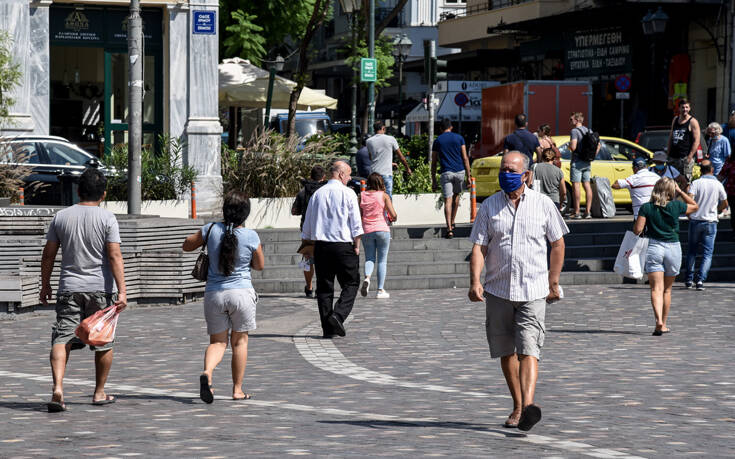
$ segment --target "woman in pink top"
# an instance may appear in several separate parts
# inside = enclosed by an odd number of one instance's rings
[[[367,177],[367,190],[360,194],[360,204],[364,234],[362,238],[363,249],[365,254],[365,276],[361,289],[361,296],[367,296],[370,284],[370,277],[377,260],[378,291],[375,298],[382,299],[391,297],[384,289],[384,284],[387,267],[387,258],[390,242],[390,230],[387,218],[394,222],[398,217],[393,207],[391,199],[385,191],[386,189],[381,174],[373,173]]]

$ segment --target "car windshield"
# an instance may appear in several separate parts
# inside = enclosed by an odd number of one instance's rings
[[[296,131],[299,138],[307,138],[317,134],[325,134],[329,132],[329,126],[326,119],[298,119],[297,117],[295,125]],[[282,130],[285,132],[287,128],[287,121],[282,119]]]
[[[77,166],[84,166],[86,162],[90,160],[91,156],[64,144],[55,142],[49,142],[45,144],[50,160],[51,164]]]
[[[5,144],[0,144],[0,162],[5,163],[41,164],[40,156],[35,142],[12,142]]]

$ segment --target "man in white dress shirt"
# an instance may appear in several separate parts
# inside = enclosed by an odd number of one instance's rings
[[[486,332],[492,359],[501,357],[501,367],[513,400],[513,410],[504,425],[526,431],[541,420],[541,409],[533,403],[538,370],[538,361],[545,334],[545,306],[561,298],[559,283],[565,248],[563,236],[569,232],[558,209],[550,198],[527,187],[529,158],[516,150],[504,154],[500,167],[499,180],[502,190],[484,201],[479,209],[470,237],[473,244],[470,263],[471,285],[468,295],[471,301],[486,301]],[[547,240],[551,245],[550,268],[546,266]],[[486,272],[484,285],[480,278],[484,265]]]
[[[302,239],[315,242],[314,255],[317,279],[316,293],[324,338],[330,338],[334,335],[345,336],[344,322],[352,310],[359,285],[359,260],[360,240],[363,233],[359,204],[355,192],[346,186],[350,179],[351,169],[348,164],[342,161],[337,161],[330,167],[331,179],[311,196],[302,230]],[[341,287],[340,297],[333,306],[335,276]]]

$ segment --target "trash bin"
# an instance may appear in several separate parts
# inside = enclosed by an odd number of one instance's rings
[[[79,175],[69,171],[64,171],[62,174],[58,175],[58,178],[61,190],[61,206],[70,206],[79,203],[78,188]]]

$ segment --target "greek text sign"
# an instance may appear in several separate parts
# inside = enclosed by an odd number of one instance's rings
[[[602,30],[590,30],[578,31],[565,35],[565,77],[593,76],[602,75],[614,75],[630,72],[632,68],[631,49],[630,43],[626,33],[621,27]]]
[[[360,78],[362,82],[375,82],[377,79],[377,63],[376,59],[372,58],[362,58],[361,61],[361,78]]]
[[[212,11],[193,11],[193,25],[192,34],[201,34],[216,35],[216,12]]]

